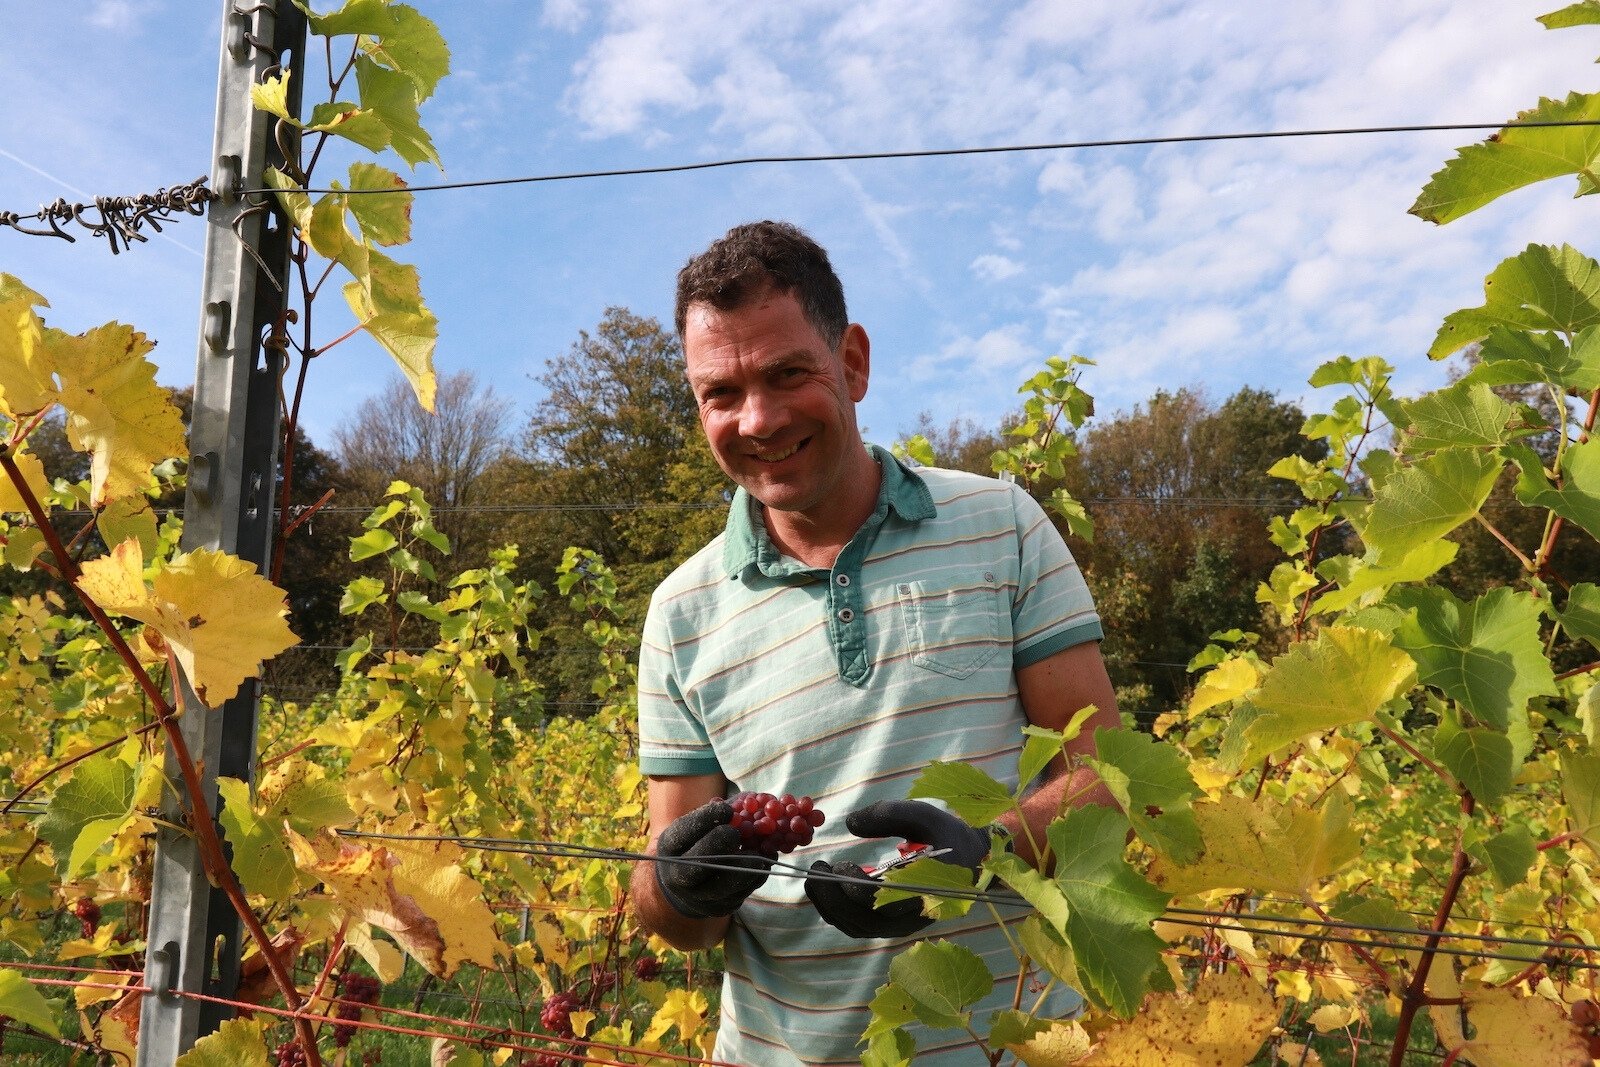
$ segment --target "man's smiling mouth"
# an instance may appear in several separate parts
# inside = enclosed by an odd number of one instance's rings
[[[763,463],[777,463],[788,458],[800,450],[810,440],[807,438],[783,450],[769,452],[757,451],[753,453],[753,458]]]

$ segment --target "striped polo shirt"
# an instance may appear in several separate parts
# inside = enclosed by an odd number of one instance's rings
[[[652,597],[639,659],[640,769],[653,776],[723,774],[730,789],[811,796],[830,818],[810,844],[787,857],[801,872],[817,859],[879,865],[898,842],[855,839],[843,826],[846,813],[879,800],[902,798],[932,760],[967,762],[1014,786],[1025,718],[1018,697],[1014,670],[1103,634],[1088,591],[1066,546],[1037,503],[1015,485],[963,472],[907,468],[882,449],[869,446],[883,473],[876,510],[827,570],[782,555],[766,535],[759,504],[739,489],[725,531],[665,580]],[[910,939],[852,939],[823,922],[803,893],[802,880],[781,866],[734,916],[728,934],[717,1060],[743,1065],[858,1064],[869,1004],[893,957],[914,941],[944,937],[982,955],[997,981],[992,996],[975,1008],[974,1025],[983,1026],[989,1011],[1012,1005],[1017,961],[987,907],[936,924]],[[964,1032],[914,1029],[921,1064],[971,1065],[974,1053]],[[1061,988],[1045,1010],[1064,1015],[1078,1007],[1077,994]]]

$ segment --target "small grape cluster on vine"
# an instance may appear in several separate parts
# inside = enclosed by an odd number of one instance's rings
[[[340,980],[341,997],[336,1009],[337,1018],[346,1022],[334,1024],[335,1045],[340,1048],[348,1046],[357,1029],[351,1022],[360,1018],[364,1006],[377,1003],[381,985],[378,979],[357,974],[345,974]]]

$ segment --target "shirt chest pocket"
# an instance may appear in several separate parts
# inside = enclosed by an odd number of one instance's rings
[[[990,661],[1010,639],[1010,612],[1003,588],[986,579],[981,584],[952,587],[917,581],[897,583],[896,590],[899,611],[913,665],[957,679],[966,678]]]

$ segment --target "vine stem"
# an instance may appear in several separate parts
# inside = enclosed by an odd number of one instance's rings
[[[1440,767],[1432,760],[1418,750],[1397,733],[1385,726],[1379,724],[1379,730],[1407,753],[1427,767],[1442,780],[1447,782],[1454,781],[1453,777]]]
[[[1417,966],[1405,992],[1389,1061],[1389,1067],[1402,1067],[1416,1013],[1428,1000],[1425,987],[1441,938],[1469,869],[1470,861],[1462,842],[1462,836],[1458,831],[1450,876]],[[1462,795],[1461,810],[1464,815],[1471,816],[1476,805],[1470,791]]]
[[[1474,520],[1486,530],[1514,556],[1528,573],[1536,573],[1537,567],[1536,561],[1531,560],[1501,531],[1495,526],[1487,521],[1480,512],[1473,516]]]
[[[157,686],[103,608],[79,586],[82,568],[67,554],[58,534],[8,450],[0,451],[0,467],[11,480],[61,568],[62,577],[70,583],[76,595],[151,702],[158,724],[170,743],[191,803],[191,827],[208,877],[223,890],[255,940],[286,1003],[298,1012],[301,1003],[292,979],[250,907],[223,852],[199,778],[199,774],[175,718],[175,710]],[[295,1025],[307,1055],[308,1067],[322,1067],[310,1025],[297,1019]],[[169,677],[176,679],[178,670],[172,650],[168,647]],[[180,705],[176,710],[181,712],[181,687],[174,686]]]

